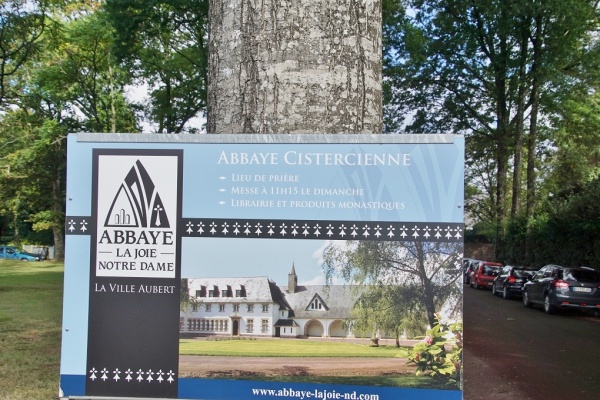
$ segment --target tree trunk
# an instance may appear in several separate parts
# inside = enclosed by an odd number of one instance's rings
[[[52,228],[53,233],[54,245],[54,260],[59,261],[64,261],[64,232],[62,226],[61,228],[57,227]]]
[[[537,143],[537,124],[539,109],[539,104],[540,68],[542,53],[542,15],[538,12],[535,18],[535,27],[536,31],[533,41],[533,49],[534,59],[532,69],[531,110],[530,125],[527,148],[528,157],[527,162],[527,193],[526,204],[527,232],[525,248],[526,260],[532,261],[533,257],[530,223],[535,211],[536,187],[535,188],[536,175],[535,166]]]
[[[496,233],[495,254],[495,259],[500,259],[504,249],[506,210],[505,202],[506,198],[509,151],[508,146],[509,137],[508,126],[508,113],[505,102],[499,101],[497,118],[498,124],[496,132],[496,147],[495,152],[496,164],[496,176],[495,199],[496,203],[495,214]],[[506,92],[498,91],[499,95]],[[500,99],[505,99],[502,95]]]
[[[261,2],[250,0],[209,0],[209,77],[207,115],[207,133],[382,133],[381,45],[381,0],[341,0],[334,2],[327,0],[273,0]]]
[[[524,118],[526,103],[526,68],[528,48],[529,30],[522,27],[521,32],[520,54],[519,61],[519,82],[516,117],[515,130],[515,142],[512,191],[511,218],[516,219],[520,213],[521,197],[521,181],[523,142],[524,122]],[[523,20],[522,26],[527,26]]]
[[[528,219],[533,216],[535,204],[535,186],[536,176],[535,167],[537,140],[537,122],[539,110],[539,103],[540,69],[542,54],[542,39],[543,41],[542,31],[543,27],[542,16],[539,12],[535,19],[535,27],[536,31],[533,42],[533,52],[534,60],[532,66],[532,71],[531,108],[530,125],[528,141],[527,180],[527,188],[526,215]]]
[[[509,152],[509,147],[511,138],[510,131],[510,114],[509,101],[507,92],[509,51],[508,41],[505,34],[500,36],[500,41],[498,53],[493,59],[495,72],[496,103],[496,115],[497,125],[495,133],[496,147],[495,151],[496,163],[496,204],[495,217],[496,231],[495,258],[500,259],[501,255],[504,251],[505,233],[506,207],[505,203],[506,199],[508,183],[507,184]],[[507,16],[503,16],[500,20],[504,20]],[[506,12],[504,8],[502,10],[503,14]]]
[[[52,188],[52,209],[54,214],[58,216],[58,220],[56,224],[53,224],[52,230],[54,242],[54,259],[57,261],[64,261],[64,211],[65,207],[64,200],[64,193],[62,189],[62,181],[60,177],[58,177],[53,181]]]

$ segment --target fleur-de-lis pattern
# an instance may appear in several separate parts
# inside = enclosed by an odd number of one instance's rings
[[[156,370],[150,369],[134,368],[131,366],[127,366],[123,368],[116,367],[112,368],[102,367],[97,368],[93,367],[88,371],[87,378],[92,381],[101,381],[106,382],[111,380],[115,382],[123,381],[125,383],[138,384],[142,383],[151,384],[172,384],[176,378],[176,373],[169,369],[163,369],[159,368]]]
[[[463,240],[464,223],[429,223],[369,221],[334,221],[312,220],[273,220],[251,219],[214,219],[182,218],[180,235],[184,237],[253,238],[274,239],[317,239],[340,240],[354,240],[440,242],[455,242]],[[198,231],[187,228],[188,226],[212,226],[214,229]]]
[[[462,241],[464,233],[464,223],[434,223],[394,222],[374,221],[370,222],[358,221],[285,220],[182,218],[179,233],[182,237],[254,238],[277,239],[313,239],[348,240],[405,241],[414,241],[451,242]],[[66,217],[66,233],[72,235],[90,235],[93,224],[91,217]]]
[[[91,217],[75,216],[66,217],[65,224],[65,231],[67,235],[89,235],[93,232],[94,228],[94,223]]]

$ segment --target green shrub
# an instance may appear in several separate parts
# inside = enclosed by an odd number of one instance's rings
[[[441,321],[438,316],[433,327],[427,331],[426,336],[422,337],[421,341],[415,344],[409,354],[407,364],[415,364],[417,367],[416,375],[420,375],[427,374],[433,377],[437,376],[447,378],[447,385],[455,385],[462,389],[462,323],[446,323]]]

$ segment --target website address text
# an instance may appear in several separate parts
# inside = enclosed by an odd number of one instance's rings
[[[326,390],[319,390],[317,389],[309,391],[284,388],[282,389],[252,389],[252,394],[255,396],[262,396],[283,397],[303,399],[324,399],[347,400],[379,400],[379,395],[375,394],[360,394],[355,391],[351,392],[340,392],[333,390],[330,391]]]

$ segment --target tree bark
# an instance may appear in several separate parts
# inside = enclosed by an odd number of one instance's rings
[[[207,133],[382,133],[382,93],[381,0],[375,0],[268,0],[261,2],[253,0],[209,0],[209,74],[207,117]]]
[[[54,244],[54,259],[57,261],[64,261],[64,211],[65,207],[64,200],[64,192],[62,189],[62,179],[58,177],[53,181],[52,188],[52,211],[59,217],[56,225],[54,223],[52,228]]]
[[[517,109],[514,133],[515,137],[514,163],[513,168],[512,196],[511,213],[511,218],[514,219],[520,215],[521,195],[522,154],[523,150],[524,122],[524,117],[526,105],[526,69],[528,48],[529,32],[528,26],[525,18],[521,21],[522,27],[520,33],[521,33],[519,65],[519,83],[517,103]]]

